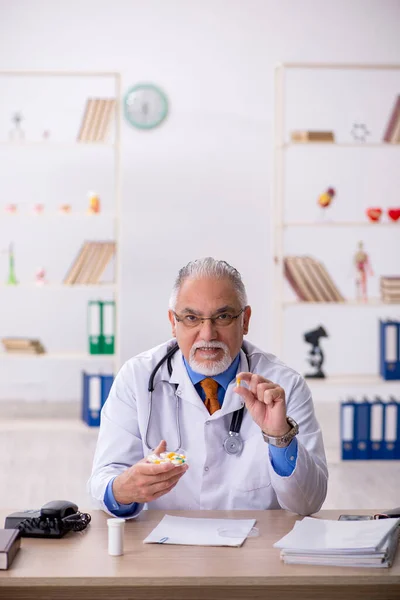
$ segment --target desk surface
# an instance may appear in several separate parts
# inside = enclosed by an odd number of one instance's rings
[[[272,548],[273,543],[289,531],[298,517],[288,512],[275,511],[171,511],[167,513],[179,516],[233,518],[256,518],[260,537],[248,538],[241,548],[176,546],[172,545],[143,544],[143,540],[157,524],[165,513],[158,511],[145,511],[135,520],[127,521],[125,528],[125,554],[120,557],[110,557],[107,552],[107,515],[100,511],[91,511],[92,521],[86,531],[70,534],[59,540],[23,538],[21,548],[9,570],[0,572],[0,598],[38,598],[42,599],[71,598],[121,599],[126,598],[166,599],[213,598],[223,599],[256,598],[293,598],[297,600],[319,598],[328,599],[349,597],[353,599],[380,598],[387,600],[400,599],[400,551],[391,569],[363,569],[285,565],[280,561],[279,550]],[[343,511],[321,511],[317,517],[336,519]],[[0,511],[1,524],[4,519],[11,511]]]

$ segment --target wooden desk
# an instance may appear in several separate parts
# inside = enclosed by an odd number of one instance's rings
[[[145,600],[214,600],[294,599],[299,600],[371,600],[400,600],[400,551],[392,569],[359,569],[284,565],[279,559],[279,551],[271,545],[289,531],[298,517],[284,511],[222,511],[192,512],[172,511],[168,514],[197,517],[256,518],[261,536],[247,539],[241,548],[213,547],[189,547],[166,545],[142,544],[143,540],[161,519],[164,513],[157,511],[144,511],[137,520],[127,522],[125,529],[125,554],[120,557],[110,557],[107,552],[107,515],[99,511],[92,511],[92,523],[85,532],[71,533],[59,540],[23,538],[21,548],[9,571],[0,571],[0,600],[24,599],[61,600],[119,600],[126,599]],[[317,516],[335,519],[342,511],[321,511]],[[0,522],[4,524],[4,517],[12,511],[0,511]]]

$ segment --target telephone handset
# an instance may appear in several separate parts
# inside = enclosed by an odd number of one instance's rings
[[[28,510],[20,512],[16,512],[6,517],[5,524],[5,529],[19,529],[22,537],[41,537],[60,538],[65,535],[68,531],[81,531],[87,527],[92,517],[87,513],[80,513],[76,504],[68,501],[51,501],[43,506],[40,510]]]

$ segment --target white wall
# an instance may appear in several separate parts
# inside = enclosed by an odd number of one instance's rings
[[[138,81],[151,81],[163,87],[172,103],[168,122],[154,132],[140,132],[123,125],[122,354],[124,359],[160,342],[170,334],[166,314],[169,291],[178,269],[192,258],[209,255],[227,260],[241,270],[254,311],[250,339],[265,348],[271,344],[269,310],[272,295],[269,209],[272,169],[273,68],[280,61],[400,62],[400,2],[396,0],[337,0],[333,2],[319,0],[237,0],[59,1],[0,0],[0,68],[117,70],[122,73],[124,90]]]

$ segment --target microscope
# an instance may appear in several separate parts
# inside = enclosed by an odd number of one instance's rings
[[[328,336],[324,328],[321,325],[319,328],[305,333],[304,338],[306,342],[311,344],[312,348],[309,352],[308,362],[309,362],[311,366],[315,368],[315,371],[311,373],[305,374],[305,378],[325,378],[325,375],[322,369],[322,365],[324,360],[324,355],[320,346],[319,341],[321,337],[328,337]]]

